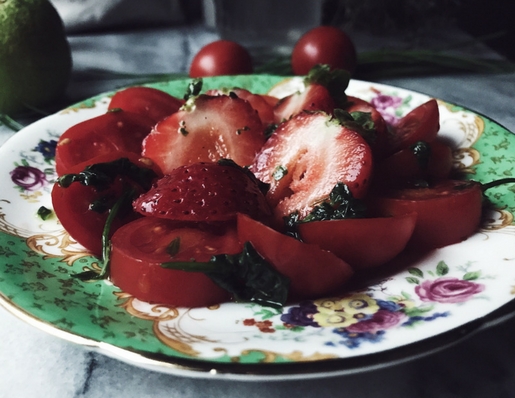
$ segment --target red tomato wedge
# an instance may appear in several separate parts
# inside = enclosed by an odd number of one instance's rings
[[[251,168],[257,178],[271,186],[267,198],[275,210],[275,214],[278,219],[297,211],[303,219],[318,202],[325,199],[337,183],[346,183],[355,198],[361,198],[366,195],[372,171],[372,151],[363,137],[356,132],[340,125],[337,120],[323,112],[303,112],[281,124],[270,137],[256,158]]]
[[[119,177],[108,189],[100,191],[91,186],[85,186],[77,182],[73,183],[67,188],[61,187],[58,183],[54,184],[51,195],[53,207],[55,213],[63,227],[74,240],[96,255],[102,255],[102,234],[109,212],[108,210],[100,212],[91,209],[91,204],[101,200],[115,202],[122,194],[125,188],[129,184],[137,190],[143,193],[143,189],[124,177]],[[80,173],[87,166],[92,164],[108,162],[124,157],[128,158],[131,162],[141,167],[151,168],[157,172],[150,161],[132,153],[125,153],[121,152],[104,154],[88,161],[79,164],[69,169],[69,173]],[[111,229],[111,233],[124,224],[135,219],[137,215],[134,211],[114,219]]]
[[[242,242],[250,242],[259,254],[269,262],[275,266],[278,271],[290,279],[290,299],[314,298],[329,294],[344,285],[353,274],[352,268],[344,261],[327,251],[321,249],[316,245],[304,243],[283,234],[243,214],[238,214],[238,235]]]
[[[450,176],[454,162],[452,150],[448,145],[436,139],[431,142],[421,144],[425,145],[429,153],[426,155],[417,156],[413,147],[406,148],[399,151],[388,157],[379,163],[376,168],[376,179],[379,183],[388,184],[395,181],[418,178],[446,179]]]
[[[114,94],[110,102],[108,109],[122,109],[128,112],[132,112],[146,116],[155,123],[177,111],[183,105],[184,100],[176,98],[160,90],[148,87],[137,86],[127,88]]]
[[[228,96],[214,96],[200,95],[188,109],[181,110],[157,124],[143,142],[143,155],[150,158],[167,174],[177,167],[199,162],[212,162],[224,158],[231,159],[239,165],[244,166],[251,164],[255,156],[265,141],[263,125],[257,113],[248,102],[240,98]]]
[[[239,242],[235,226],[219,227],[215,230],[207,225],[180,224],[170,220],[147,217],[143,217],[120,228],[113,236],[111,240],[112,247],[110,269],[112,282],[122,290],[143,301],[181,307],[197,307],[213,305],[229,300],[231,296],[204,274],[199,272],[191,272],[162,268],[161,263],[175,261],[190,261],[194,259],[199,262],[208,261],[215,254],[234,254],[242,251],[242,246]],[[179,245],[179,251],[174,255],[168,253],[167,248],[176,238]]]
[[[395,258],[406,246],[414,230],[417,214],[411,214],[379,218],[364,218],[318,221],[298,224],[298,230],[302,238],[306,243],[315,244],[331,252],[345,261],[355,270],[380,266]]]
[[[55,158],[57,175],[62,175],[69,172],[70,167],[89,160],[100,155],[119,152],[132,152],[141,155],[141,144],[144,137],[150,132],[153,121],[145,116],[120,110],[109,112],[104,114],[74,125],[62,134],[57,145]]]
[[[432,99],[417,107],[401,118],[397,124],[391,128],[391,133],[389,146],[391,154],[399,150],[407,148],[419,141],[431,142],[435,139],[440,128],[439,121],[439,111],[436,99]]]
[[[414,212],[418,215],[415,227],[409,246],[416,249],[433,249],[461,242],[479,230],[482,212],[482,190],[480,184],[472,181],[444,180],[428,188],[410,188],[393,190],[376,197],[372,197],[370,205],[373,210],[383,215],[396,216]]]

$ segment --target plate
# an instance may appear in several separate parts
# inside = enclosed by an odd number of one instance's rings
[[[481,230],[464,242],[426,253],[396,269],[377,276],[374,282],[341,296],[294,303],[281,311],[253,304],[228,303],[208,308],[173,308],[141,302],[106,281],[85,283],[69,277],[71,273],[98,267],[98,263],[68,236],[56,219],[43,220],[36,215],[41,205],[51,209],[50,192],[55,176],[53,155],[56,141],[65,129],[78,122],[106,112],[110,94],[102,94],[25,127],[0,148],[0,303],[14,314],[45,331],[138,366],[178,375],[246,380],[311,378],[359,372],[407,360],[445,347],[486,326],[510,316],[514,309],[515,279],[515,203],[513,185],[504,185],[487,191],[490,202]],[[441,136],[453,145],[456,166],[466,177],[485,182],[513,175],[515,166],[515,136],[492,120],[456,105],[438,100],[441,117]],[[385,85],[352,80],[346,93],[372,102],[389,121],[393,121],[430,98],[425,95]],[[276,76],[254,76],[205,78],[204,89],[239,86],[260,93],[285,94],[299,82]],[[190,80],[176,80],[152,85],[177,96],[182,96]]]

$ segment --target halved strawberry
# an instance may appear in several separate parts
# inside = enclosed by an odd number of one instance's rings
[[[238,88],[233,88],[231,89],[215,89],[209,90],[204,94],[213,96],[216,95],[234,95],[249,102],[252,107],[256,110],[262,122],[265,127],[273,123],[274,123],[274,106],[269,102],[270,98],[259,94],[255,94],[246,89]]]
[[[372,151],[363,137],[358,133],[340,124],[339,120],[324,112],[303,112],[280,125],[271,136],[258,155],[251,167],[251,171],[262,181],[271,185],[266,197],[274,208],[276,217],[281,218],[297,211],[301,217],[306,216],[315,205],[327,198],[332,189],[340,182],[347,185],[355,198],[362,198],[367,190],[372,170]]]
[[[142,214],[162,218],[181,221],[203,222],[224,221],[236,218],[237,213],[243,213],[259,220],[271,214],[263,192],[263,185],[249,172],[229,160],[223,160],[219,162],[202,162],[177,168],[157,181],[154,187],[133,202],[134,210]]]
[[[320,110],[331,114],[336,107],[342,107],[346,100],[346,96],[345,91],[348,85],[350,76],[347,71],[337,69],[333,70],[327,65],[315,65],[303,79],[303,86],[299,91],[281,99],[274,108],[275,122],[279,123],[303,111],[316,111]]]
[[[225,95],[217,96],[201,95],[191,99],[177,112],[157,124],[143,142],[143,156],[150,158],[158,165],[165,175],[180,166],[201,162],[214,162],[225,157],[231,159],[241,166],[250,165],[265,141],[263,125],[257,113],[248,102],[240,98]]]
[[[336,105],[327,88],[320,84],[307,84],[304,90],[295,93],[281,99],[274,107],[274,120],[277,124],[282,122],[303,111],[316,111],[320,110],[328,113],[332,113]]]

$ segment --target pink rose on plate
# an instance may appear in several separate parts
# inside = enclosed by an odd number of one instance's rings
[[[366,332],[373,333],[393,327],[397,325],[407,317],[403,312],[398,311],[394,312],[382,309],[374,313],[372,317],[368,319],[359,322],[346,327],[346,330],[351,333],[361,333]]]
[[[485,287],[484,285],[473,282],[452,277],[442,277],[432,281],[425,281],[416,287],[415,291],[421,299],[423,301],[428,302],[451,303],[459,303],[464,302],[471,298],[474,295],[483,291]]]
[[[380,111],[389,108],[395,108],[399,107],[402,103],[402,98],[400,97],[386,95],[382,94],[378,94],[378,95],[371,99],[371,103],[374,107]]]

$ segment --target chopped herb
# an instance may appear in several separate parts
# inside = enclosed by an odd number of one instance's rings
[[[179,133],[183,135],[183,136],[187,136],[189,133],[186,128],[186,124],[185,120],[181,120],[179,123]]]
[[[247,126],[242,127],[244,128],[238,129],[236,130],[236,134],[239,135],[243,132],[245,131],[249,131],[251,129]]]
[[[288,172],[287,168],[281,165],[280,165],[275,168],[273,173],[272,175],[274,179],[274,180],[278,181],[285,177],[288,173]]]
[[[188,85],[184,97],[183,97],[185,101],[187,101],[191,98],[199,95],[202,89],[203,84],[203,80],[200,78],[196,78],[198,79],[193,79]]]
[[[427,168],[430,159],[431,153],[431,149],[430,145],[426,142],[422,141],[418,141],[410,147],[410,148],[415,156],[420,167],[423,170]]]
[[[316,83],[325,86],[328,90],[332,98],[334,99],[338,106],[343,106],[347,101],[347,97],[344,91],[347,89],[350,79],[350,74],[346,71],[342,69],[337,69],[331,70],[329,65],[315,65],[304,79],[305,84]]]
[[[371,114],[367,112],[360,112],[358,111],[350,113],[338,108],[334,110],[334,118],[340,125],[355,131],[361,135],[369,144],[373,144],[377,137],[377,132],[375,128],[375,124],[371,117]]]
[[[83,281],[92,280],[101,280],[109,277],[111,244],[109,239],[112,223],[113,221],[120,211],[128,206],[131,206],[134,194],[134,190],[126,190],[122,196],[121,195],[111,209],[105,223],[102,234],[102,259],[103,265],[100,272],[90,271],[92,270],[70,275],[73,277]]]
[[[173,257],[179,252],[180,248],[180,238],[178,237],[174,238],[171,243],[167,246],[166,251],[171,257]]]
[[[126,176],[146,190],[150,189],[152,182],[157,175],[154,171],[148,168],[138,166],[133,163],[127,158],[121,158],[110,162],[99,163],[88,166],[81,172],[77,174],[65,174],[57,179],[57,183],[61,186],[65,188],[69,187],[73,182],[78,182],[86,186],[93,186],[99,190],[107,189],[118,176]]]
[[[297,211],[283,218],[285,226],[285,233],[299,240],[301,240],[297,230],[297,225],[301,223],[305,223],[313,221],[319,221],[350,218],[362,218],[366,217],[366,205],[362,200],[354,198],[351,192],[346,184],[340,182],[335,185],[328,197],[319,204],[313,207],[312,211],[305,217],[301,220]]]
[[[270,138],[270,136],[274,133],[278,126],[277,124],[270,124],[265,128],[264,133],[266,139]]]
[[[42,206],[38,208],[37,214],[42,220],[46,220],[50,218],[53,214],[53,212],[52,210],[45,207],[46,206]]]
[[[281,307],[285,304],[289,290],[289,279],[280,273],[262,257],[258,253],[250,243],[246,242],[241,253],[231,255],[225,254],[214,256],[207,262],[167,262],[160,265],[165,268],[193,272],[201,272],[206,274],[218,285],[232,294],[236,301],[253,302],[270,307]]]

